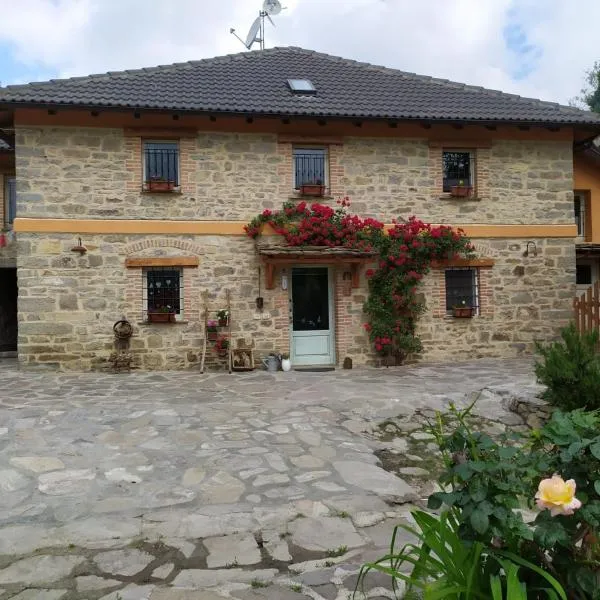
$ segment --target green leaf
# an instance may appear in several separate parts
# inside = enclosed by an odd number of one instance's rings
[[[470,517],[470,522],[473,528],[476,532],[480,534],[484,534],[487,530],[489,526],[489,519],[487,514],[483,511],[478,508],[476,508],[472,513]]]
[[[427,506],[429,509],[436,510],[442,506],[443,502],[443,493],[437,492],[432,494],[428,497]]]
[[[478,479],[473,479],[469,487],[469,492],[471,499],[475,502],[481,502],[486,498],[488,489],[481,479],[477,478]]]
[[[591,453],[596,459],[600,459],[600,442],[596,442],[589,446],[589,448]]]
[[[596,480],[594,483],[594,488],[597,494],[600,495],[600,480]]]
[[[465,462],[455,466],[453,471],[464,481],[468,481],[471,477],[473,475],[473,471],[469,463]]]
[[[553,547],[555,544],[568,545],[570,542],[570,538],[563,525],[556,519],[537,522],[534,534],[534,538],[542,547],[549,548]]]

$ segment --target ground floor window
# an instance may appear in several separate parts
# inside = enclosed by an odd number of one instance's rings
[[[143,270],[144,311],[147,313],[158,312],[175,313],[177,321],[183,319],[183,292],[184,288],[183,283],[183,269],[179,268],[165,267],[148,267]]]
[[[474,309],[474,314],[478,314],[479,310],[479,291],[478,270],[475,268],[451,268],[445,270],[446,308],[447,313],[451,313],[454,308],[459,307],[469,307]]]
[[[576,267],[576,285],[592,285],[592,264],[577,264]]]

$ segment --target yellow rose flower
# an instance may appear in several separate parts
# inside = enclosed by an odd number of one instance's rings
[[[571,479],[565,482],[559,474],[554,474],[551,478],[545,479],[540,482],[537,492],[535,496],[538,508],[542,509],[549,509],[552,516],[561,515],[572,515],[576,509],[581,508],[581,502],[575,497],[576,485],[575,481]]]

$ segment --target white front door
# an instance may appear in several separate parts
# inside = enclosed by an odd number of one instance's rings
[[[291,357],[293,366],[320,365],[331,365],[335,364],[333,298],[333,290],[331,272],[328,267],[307,267],[292,267],[291,278],[290,300],[291,316]]]

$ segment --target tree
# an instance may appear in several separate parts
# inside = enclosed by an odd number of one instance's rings
[[[581,95],[575,99],[575,104],[584,106],[595,112],[600,113],[600,61],[596,61],[591,69],[587,70],[585,76],[586,86],[581,91]]]

